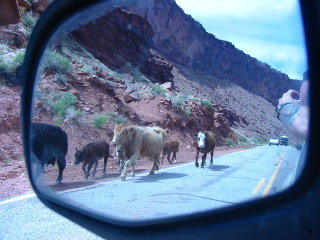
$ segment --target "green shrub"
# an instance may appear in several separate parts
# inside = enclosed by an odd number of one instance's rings
[[[32,30],[36,23],[36,20],[30,13],[26,12],[22,12],[21,15],[21,21],[22,23],[26,28]]]
[[[0,57],[0,74],[5,80],[7,84],[11,84],[15,85],[20,83],[22,66],[25,54],[25,53],[24,49],[23,51],[19,51],[13,58],[9,59],[8,60],[2,57]]]
[[[127,122],[128,121],[127,118],[120,115],[116,117],[112,120],[117,124],[123,124]]]
[[[202,99],[204,100],[201,100],[201,104],[206,107],[211,109],[213,105],[214,104],[210,101],[206,99]]]
[[[77,103],[77,98],[76,96],[72,94],[67,92],[63,92],[54,97],[53,102],[48,104],[53,110],[58,117],[55,122],[60,125],[65,118],[68,110],[73,109],[75,112],[73,105]],[[79,112],[76,114],[80,114],[80,112]]]
[[[225,140],[225,145],[229,147],[236,145],[236,142],[231,139],[227,138]]]
[[[8,165],[10,161],[8,159],[4,159],[3,162],[5,165]]]
[[[121,115],[119,115],[115,112],[109,112],[108,115],[110,120],[117,124],[123,124],[127,122],[128,121],[127,118],[126,118]]]
[[[268,143],[268,139],[264,138],[254,138],[253,141],[254,143],[260,145]]]
[[[85,113],[85,112],[79,109],[75,109],[72,107],[66,110],[64,118],[72,121],[75,123],[80,123],[80,119]]]
[[[151,89],[151,94],[157,96],[165,96],[166,92],[167,92],[166,89],[165,89],[160,85],[158,84],[160,83],[155,83],[157,84],[152,84]]]
[[[107,117],[103,115],[99,114],[96,114],[92,117],[94,118],[92,124],[95,128],[100,128],[104,126],[107,122]]]
[[[192,118],[192,114],[190,106],[186,106],[186,108],[185,106],[183,110],[184,112],[184,113],[189,120],[193,119]]]
[[[242,136],[240,138],[240,142],[244,143],[248,143],[249,141],[246,137]]]
[[[184,106],[185,103],[189,100],[188,96],[184,95],[178,95],[178,96],[171,98],[171,101],[174,106],[181,110],[183,110]]]
[[[54,72],[63,74],[67,73],[72,70],[72,66],[70,60],[64,56],[59,53],[55,51],[49,50],[47,50],[45,54],[43,63],[42,67],[43,71],[45,71],[49,69],[53,70]]]

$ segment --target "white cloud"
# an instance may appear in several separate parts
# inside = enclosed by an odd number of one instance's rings
[[[306,70],[306,53],[301,46],[284,43],[265,41],[257,39],[256,40],[248,39],[235,39],[230,42],[233,42],[235,46],[251,56],[256,58],[263,62],[268,63],[271,67],[276,69],[287,74],[290,78],[297,79],[302,79],[303,72]]]
[[[217,38],[231,42],[239,49],[278,70],[285,73],[290,77],[296,79],[302,79],[302,74],[306,69],[306,56],[301,23],[300,15],[298,7],[298,0],[176,0],[177,4],[188,14],[201,23],[207,31],[215,35]]]

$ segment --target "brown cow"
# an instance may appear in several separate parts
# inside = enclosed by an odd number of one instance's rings
[[[162,151],[166,135],[165,131],[159,127],[148,127],[133,125],[129,126],[125,126],[122,124],[115,126],[114,132],[114,136],[111,143],[117,146],[122,145],[124,150],[125,155],[128,159],[126,161],[122,172],[120,177],[123,181],[127,175],[127,170],[130,165],[132,168],[132,176],[134,176],[134,169],[135,161],[140,157],[148,157],[154,161],[153,166],[149,174],[153,175],[156,170],[159,170],[159,161],[160,155]]]
[[[109,155],[109,145],[104,141],[97,141],[88,144],[82,149],[80,150],[76,149],[75,158],[74,164],[78,164],[82,162],[83,162],[82,167],[82,169],[84,173],[84,178],[87,179],[90,175],[90,171],[93,165],[94,165],[94,169],[92,175],[93,178],[95,175],[98,164],[98,160],[102,158],[104,158],[104,163],[103,174],[107,173],[106,172],[106,168],[107,162]]]
[[[176,155],[176,154],[179,150],[179,142],[174,140],[169,140],[164,143],[162,154],[162,163],[163,165],[163,161],[166,154],[167,156],[167,160],[171,165],[174,159],[177,160]],[[170,156],[172,152],[173,154],[172,158],[170,161]]]
[[[211,157],[210,164],[213,164],[213,154],[215,147],[216,143],[216,139],[214,134],[210,131],[200,131],[199,133],[194,135],[194,137],[196,140],[195,144],[196,146],[196,157],[195,166],[198,167],[199,167],[198,159],[200,151],[202,153],[203,153],[201,165],[201,168],[203,168],[206,162],[206,158],[209,151],[211,153]]]

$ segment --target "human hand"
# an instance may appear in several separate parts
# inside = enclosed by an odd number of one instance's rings
[[[286,103],[301,104],[300,99],[299,100],[300,95],[299,92],[298,92],[294,90],[291,89],[289,90],[285,93],[283,94],[282,98],[279,99],[279,104]]]

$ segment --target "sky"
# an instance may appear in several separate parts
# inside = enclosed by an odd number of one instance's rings
[[[207,32],[211,33],[219,39],[231,42],[235,47],[280,71],[286,74],[293,79],[302,79],[303,73],[307,68],[306,51],[301,17],[298,0],[176,0],[176,2],[185,12],[201,23]]]

